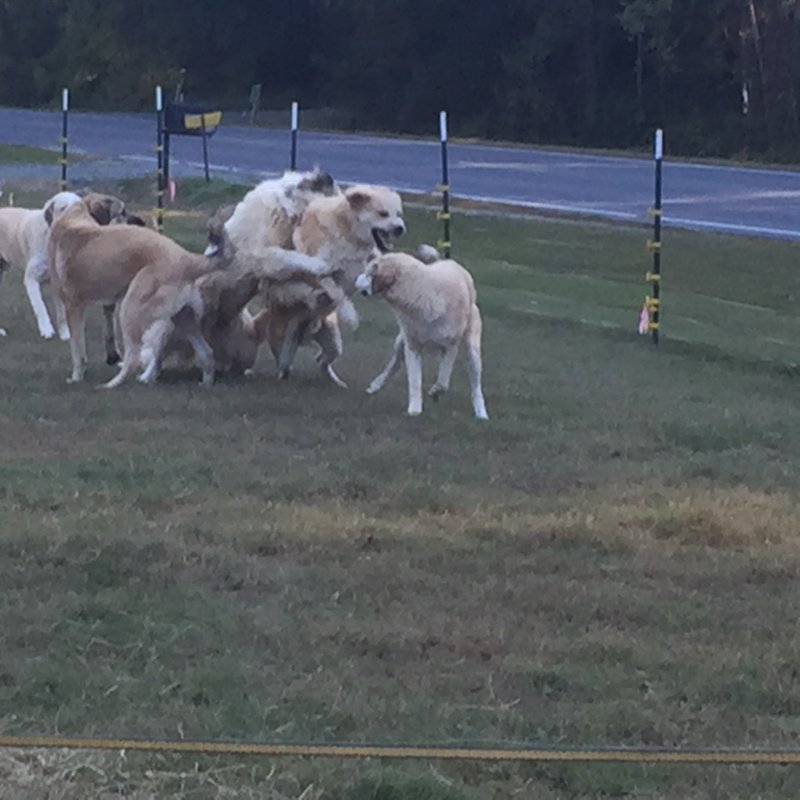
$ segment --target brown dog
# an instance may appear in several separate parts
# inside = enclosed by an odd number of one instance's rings
[[[150,229],[138,226],[118,225],[100,226],[95,215],[103,216],[102,209],[110,207],[109,200],[95,194],[71,203],[54,205],[49,209],[48,222],[51,226],[48,247],[51,281],[64,305],[66,319],[69,330],[73,372],[67,382],[79,382],[83,380],[86,362],[85,329],[86,312],[90,303],[99,302],[106,306],[107,344],[113,341],[113,306],[125,293],[132,279],[145,265],[158,260],[178,259],[186,251],[174,242]]]

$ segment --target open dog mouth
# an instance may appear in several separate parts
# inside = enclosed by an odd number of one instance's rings
[[[372,235],[378,250],[382,253],[386,253],[391,251],[393,246],[391,241],[391,237],[389,233],[379,228],[372,228]]]

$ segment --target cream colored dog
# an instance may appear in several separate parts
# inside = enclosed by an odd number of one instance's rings
[[[83,380],[86,362],[85,331],[85,317],[89,304],[97,302],[105,303],[107,323],[112,323],[106,339],[113,343],[113,304],[122,298],[135,275],[146,265],[158,261],[179,260],[185,252],[178,244],[148,228],[124,225],[101,227],[92,215],[93,195],[70,203],[55,203],[47,216],[51,226],[48,247],[51,280],[64,305],[67,324],[69,328],[73,372],[67,382],[79,382]]]
[[[408,415],[419,415],[422,411],[422,355],[425,350],[434,349],[440,353],[437,378],[429,393],[434,398],[448,390],[454,364],[461,346],[467,350],[473,410],[478,419],[488,419],[481,384],[481,316],[476,303],[476,290],[470,273],[454,260],[436,260],[428,264],[410,254],[383,254],[370,263],[356,281],[356,288],[364,294],[381,296],[388,302],[398,321],[400,331],[395,340],[392,355],[384,370],[370,383],[367,392],[371,394],[379,391],[405,360],[408,383]]]
[[[23,270],[24,285],[42,337],[48,339],[56,334],[42,294],[42,286],[50,281],[47,247],[49,228],[46,217],[48,210],[56,204],[68,204],[79,200],[78,194],[70,192],[59,192],[48,200],[41,209],[29,209],[14,207],[0,208],[0,272],[4,266]],[[119,221],[127,221],[127,212],[121,200],[105,195],[92,194],[88,199],[90,210],[98,223],[103,224]],[[64,341],[70,338],[63,307],[56,292],[53,297],[59,336]]]
[[[274,290],[269,297],[267,306],[270,316],[268,338],[278,364],[279,378],[288,377],[299,345],[312,339],[320,346],[320,352],[317,359],[322,369],[337,385],[345,386],[331,365],[342,354],[342,340],[339,324],[340,316],[354,328],[358,317],[348,298],[355,292],[355,281],[372,255],[389,250],[393,238],[405,233],[402,200],[397,193],[385,187],[365,185],[349,187],[342,195],[317,199],[310,203],[293,235],[294,246],[300,252],[320,258],[328,264],[343,292],[343,297],[336,299],[333,306],[324,302],[318,305],[313,295],[317,287],[287,284]]]

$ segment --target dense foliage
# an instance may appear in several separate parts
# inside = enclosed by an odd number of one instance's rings
[[[63,0],[0,0],[0,103],[38,106],[54,102],[62,86],[71,86],[76,104],[96,108],[140,108],[149,105],[156,82],[173,88],[184,75],[188,99],[210,98],[226,107],[246,108],[251,84],[262,83],[264,107],[283,107],[296,97],[304,107],[333,108],[352,125],[412,132],[433,130],[439,108],[450,109],[452,132],[534,142],[626,147],[646,141],[655,125],[666,126],[671,150],[699,154],[795,157],[800,149],[797,98],[800,87],[800,14],[797,0],[419,0]]]

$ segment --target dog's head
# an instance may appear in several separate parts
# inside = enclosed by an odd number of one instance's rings
[[[349,188],[344,194],[355,221],[354,229],[359,238],[365,241],[372,240],[382,254],[391,250],[393,239],[403,234],[406,229],[403,217],[402,201],[398,193],[385,187],[364,185],[357,185]]]
[[[61,217],[68,208],[81,201],[81,197],[73,192],[64,191],[58,193],[47,200],[43,207],[44,217],[48,226],[52,226],[57,219]]]
[[[419,260],[407,254],[401,253],[387,253],[371,258],[365,269],[355,280],[355,289],[365,296],[386,295],[404,275],[415,269],[424,266]]]
[[[208,243],[204,253],[207,256],[212,256],[221,255],[227,242],[228,247],[230,247],[230,242],[226,235],[225,224],[232,215],[235,209],[235,203],[219,207],[207,221],[207,235]]]
[[[318,169],[305,172],[286,172],[280,180],[284,193],[284,206],[290,217],[299,218],[311,202],[318,197],[324,197],[338,195],[342,192],[330,174]]]
[[[82,199],[93,219],[100,225],[121,224],[145,225],[144,220],[128,213],[124,202],[115,196],[93,192],[90,192]]]

